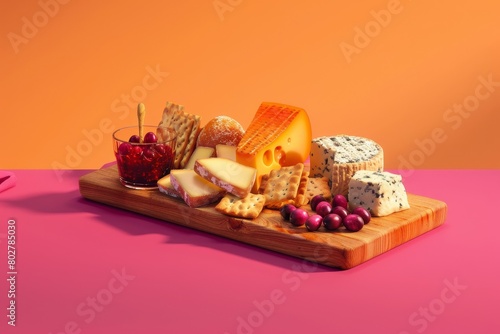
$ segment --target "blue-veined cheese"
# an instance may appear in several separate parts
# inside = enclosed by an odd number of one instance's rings
[[[310,155],[310,173],[312,177],[328,177],[332,195],[340,194],[347,195],[349,182],[352,176],[356,171],[361,170],[383,171],[384,163],[384,159],[383,150],[381,146],[372,140],[361,137],[345,135],[338,135],[334,136],[325,136],[312,139]]]
[[[409,209],[409,205],[405,188],[403,184],[401,175],[395,174],[388,172],[379,172],[360,170],[353,175],[349,183],[348,199],[350,208],[361,206],[370,211],[373,216],[385,216],[398,211]]]

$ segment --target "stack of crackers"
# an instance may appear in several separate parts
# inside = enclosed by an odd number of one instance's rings
[[[184,106],[175,104],[168,101],[162,115],[162,119],[158,126],[170,127],[175,130],[177,135],[175,149],[175,156],[174,163],[172,167],[174,169],[184,168],[195,148],[198,135],[201,129],[201,117],[197,115],[186,113],[184,110]]]
[[[273,170],[267,175],[262,176],[261,185],[257,194],[250,194],[244,198],[239,198],[233,195],[226,195],[218,204],[215,209],[220,212],[232,216],[244,218],[256,218],[264,208],[271,209],[279,209],[286,204],[292,204],[298,207],[308,204],[313,196],[317,195],[321,195],[327,200],[332,199],[327,177],[313,178],[309,178],[309,171],[305,169],[304,164],[298,163],[296,165]]]

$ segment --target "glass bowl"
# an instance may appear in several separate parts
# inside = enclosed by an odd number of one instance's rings
[[[164,176],[170,173],[174,160],[175,155],[176,133],[172,128],[149,125],[144,125],[144,141],[140,144],[138,133],[138,126],[131,126],[120,128],[113,133],[113,147],[118,168],[120,181],[124,186],[134,189],[153,189],[157,188],[157,181]]]

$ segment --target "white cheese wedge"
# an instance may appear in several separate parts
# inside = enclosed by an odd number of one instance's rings
[[[178,169],[174,170],[171,170],[171,182],[174,188],[189,207],[197,207],[209,204],[218,201],[225,195],[226,191],[198,175],[194,170]]]
[[[349,181],[356,171],[360,170],[383,171],[384,165],[384,157],[382,147],[370,139],[354,136],[342,135],[313,138],[310,153],[310,169],[311,177],[328,177],[332,195],[341,194],[347,197]]]
[[[208,158],[213,156],[215,151],[214,148],[210,147],[199,146],[197,147],[196,147],[193,153],[190,157],[184,168],[185,169],[194,169],[194,165],[197,159]]]
[[[370,211],[373,216],[385,216],[395,212],[410,209],[405,188],[403,184],[401,175],[385,172],[379,172],[360,170],[354,174],[349,183],[348,201],[351,208],[361,206]]]
[[[205,179],[224,189],[230,193],[241,198],[247,196],[250,192],[255,182],[257,171],[255,168],[243,165],[237,162],[227,159],[226,158],[214,158],[198,159],[195,164],[194,171],[200,175]]]
[[[225,158],[234,161],[236,161],[236,151],[237,147],[235,146],[228,145],[222,144],[217,144],[216,147],[216,156],[221,158]]]

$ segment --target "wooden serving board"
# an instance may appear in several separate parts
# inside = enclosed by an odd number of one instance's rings
[[[416,195],[408,194],[409,201],[411,208],[385,217],[375,217],[358,232],[348,232],[342,228],[338,231],[330,232],[321,227],[319,231],[309,232],[303,227],[295,227],[281,218],[278,210],[265,210],[254,220],[230,217],[217,212],[213,205],[197,208],[190,208],[180,199],[174,199],[156,190],[135,190],[126,188],[119,183],[117,165],[94,171],[81,177],[79,181],[80,192],[83,197],[91,200],[184,226],[207,232],[274,251],[290,255],[329,266],[345,269],[354,267],[443,224],[446,217],[447,207],[444,202]]]

